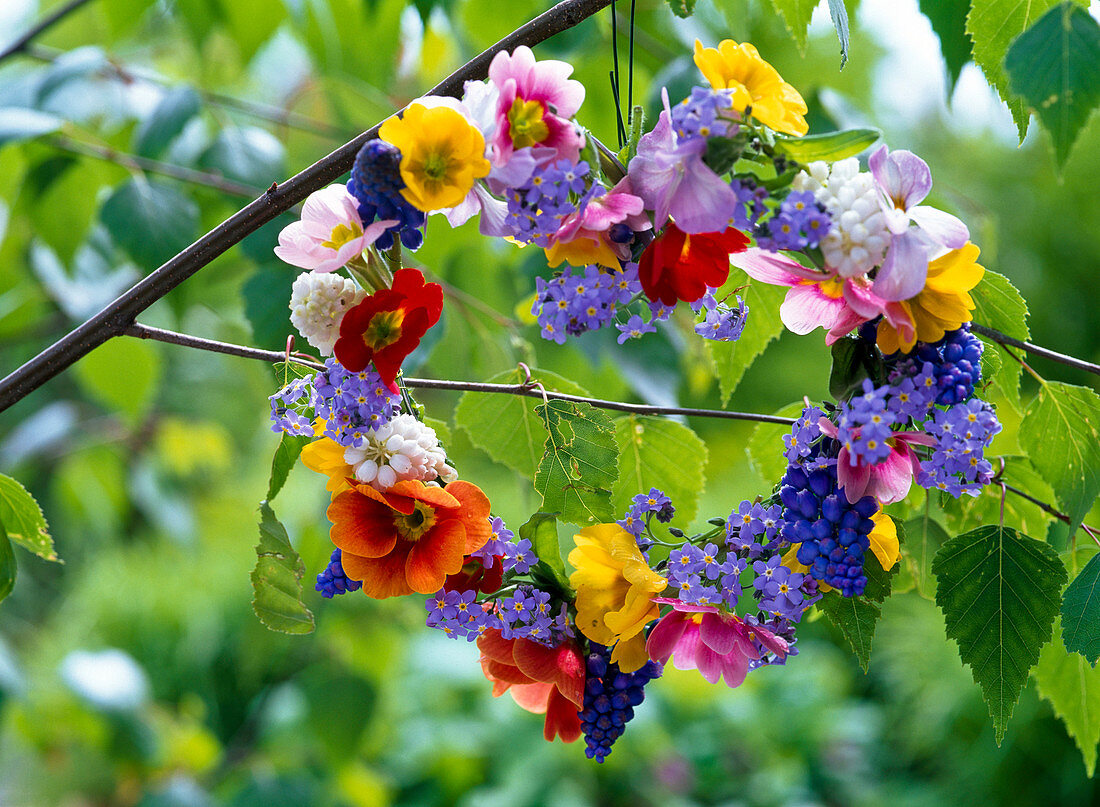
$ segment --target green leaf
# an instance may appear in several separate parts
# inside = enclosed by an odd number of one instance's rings
[[[846,401],[855,393],[861,391],[863,380],[869,378],[877,385],[886,380],[881,355],[873,345],[857,338],[843,338],[834,343],[831,350],[833,362],[830,373],[829,386],[830,393],[836,401]]]
[[[840,68],[842,71],[848,60],[849,46],[850,42],[849,23],[847,10],[843,0],[829,0],[828,4],[830,16],[841,47],[841,61]]]
[[[1061,616],[1063,627],[1062,636],[1065,649],[1071,653],[1078,653],[1095,666],[1100,656],[1100,565],[1100,555],[1096,553],[1065,590],[1061,610]]]
[[[840,631],[855,654],[864,672],[868,670],[872,643],[877,623],[881,615],[881,604],[864,597],[845,597],[835,590],[825,594],[818,606]]]
[[[297,436],[288,434],[284,432],[281,437],[272,461],[268,492],[265,500],[272,502],[284,485],[302,450],[312,439],[308,435]]]
[[[1064,2],[1050,10],[1013,42],[1006,55],[1004,65],[1013,92],[1023,98],[1037,115],[1052,137],[1057,168],[1064,166],[1074,142],[1100,100],[1100,24],[1084,9],[1070,2]]]
[[[59,117],[28,108],[16,107],[1,107],[0,112],[0,148],[8,143],[25,141],[49,133],[56,131],[63,125],[64,121]]]
[[[817,160],[836,161],[859,154],[872,145],[881,137],[881,131],[873,128],[857,128],[796,138],[776,136],[775,150],[801,163],[807,163]]]
[[[971,4],[971,0],[920,0],[920,10],[929,20],[935,33],[939,39],[941,52],[946,65],[948,78],[947,93],[950,98],[963,67],[971,58],[972,44],[966,32],[966,20]]]
[[[151,270],[161,265],[190,244],[194,238],[198,227],[199,211],[194,202],[171,186],[139,177],[130,180],[118,187],[104,203],[99,217],[116,243],[128,252],[135,262],[145,270]]]
[[[1055,713],[1064,723],[1068,732],[1074,739],[1081,753],[1087,774],[1091,778],[1095,772],[1097,757],[1097,744],[1100,739],[1100,669],[1090,667],[1084,658],[1075,653],[1067,654],[1056,640],[1045,646],[1033,671],[1039,695],[1050,703]]]
[[[1027,130],[1029,116],[1025,102],[1011,95],[1008,76],[1004,68],[1005,56],[1013,40],[1028,28],[1046,12],[1058,4],[1057,0],[987,0],[974,3],[966,21],[966,32],[973,40],[973,57],[989,82],[1007,104],[1016,123],[1021,143]],[[1088,6],[1087,0],[1081,0],[1081,5]]]
[[[124,337],[111,339],[80,360],[75,369],[76,377],[83,389],[92,397],[107,408],[124,413],[131,423],[136,423],[150,408],[155,397],[162,370],[160,354],[154,345],[147,341],[135,338]]]
[[[997,330],[1019,340],[1028,340],[1030,336],[1027,320],[1029,313],[1027,305],[1019,292],[1005,276],[987,269],[981,281],[971,293],[975,303],[974,322]],[[983,355],[983,382],[989,383],[1018,409],[1020,405],[1019,384],[1022,367],[1015,360],[999,361],[995,372],[986,375],[987,365],[998,361],[991,358],[986,358],[985,354],[994,353],[1001,359],[1002,348],[991,340],[983,337],[986,346]]]
[[[7,537],[29,551],[46,560],[61,562],[56,552],[46,519],[36,500],[19,482],[8,476],[0,474],[0,522],[6,530]]]
[[[920,516],[903,523],[907,541],[903,547],[903,554],[912,574],[917,592],[926,599],[934,599],[936,591],[936,579],[932,572],[933,559],[938,550],[951,537],[941,524],[930,516]]]
[[[273,182],[282,180],[285,175],[285,155],[283,145],[267,131],[253,127],[222,128],[215,140],[199,159],[199,164],[203,168],[219,172],[228,179],[260,189],[265,189]]]
[[[1032,464],[1046,482],[1051,485],[1062,510],[1071,520],[1064,534],[1067,539],[1078,527],[1100,492],[1100,398],[1093,389],[1057,382],[1046,382],[1029,407],[1019,430],[1020,445],[1027,451]]]
[[[561,585],[568,587],[568,580],[559,542],[556,515],[541,512],[533,515],[519,530],[519,538],[528,540],[539,560],[550,568]]]
[[[807,41],[808,28],[815,7],[819,4],[819,0],[771,0],[772,6],[781,17],[795,41],[800,53],[804,53]]]
[[[616,445],[614,424],[606,413],[585,403],[552,400],[535,408],[540,418],[544,418],[548,428],[544,454],[535,477],[535,488],[543,498],[542,511],[558,512],[563,520],[582,525],[594,522],[608,522],[614,519],[610,490],[618,477],[618,449]]]
[[[654,487],[662,489],[672,500],[678,517],[689,523],[694,519],[699,499],[705,488],[705,469],[708,454],[706,445],[690,428],[674,421],[661,418],[631,415],[615,419],[615,438],[620,454],[619,476],[613,488],[612,498],[615,513],[625,512],[634,495],[647,492]]]
[[[748,324],[741,338],[735,342],[706,340],[706,348],[715,365],[723,406],[727,403],[747,369],[765,349],[783,331],[783,325],[779,317],[779,308],[787,292],[785,288],[751,280],[745,273],[737,269],[731,269],[730,277],[723,289],[731,289],[746,286],[741,295],[749,309]]]
[[[533,479],[542,457],[547,437],[544,421],[536,412],[538,399],[503,394],[468,392],[462,395],[455,411],[455,425],[466,431],[472,443],[484,451],[495,461],[505,465],[528,479]],[[543,385],[546,389],[567,394],[586,396],[587,392],[571,381],[549,371],[532,370],[532,378]],[[525,379],[522,371],[515,369],[493,376],[489,382],[503,384],[519,384]]]
[[[788,464],[784,453],[786,449],[782,437],[791,432],[791,426],[771,423],[759,423],[754,428],[746,449],[752,466],[766,482],[777,482],[785,472]],[[804,406],[803,402],[794,402],[773,413],[778,416],[796,418],[801,416]]]
[[[303,562],[290,543],[284,526],[279,522],[270,506],[266,501],[260,503],[261,520],[259,526],[260,540],[256,547],[257,562],[250,575],[254,594],[252,604],[254,612],[263,624],[271,630],[291,634],[306,634],[314,631],[314,616],[302,602],[302,578],[305,571]]]
[[[154,158],[160,156],[183,130],[186,124],[200,112],[200,99],[195,90],[188,86],[182,85],[168,90],[161,99],[150,115],[141,122],[136,131],[134,139],[134,149],[140,155]]]
[[[290,298],[295,274],[284,265],[270,262],[258,267],[255,273],[242,285],[240,293],[244,301],[244,311],[252,330],[253,344],[266,349],[285,350],[287,336],[293,332],[293,326],[289,324],[287,302]]]
[[[996,742],[1000,746],[1010,717],[1042,646],[1050,639],[1053,622],[1058,610],[1060,592],[1066,580],[1066,569],[1051,547],[1005,527],[983,526],[945,542],[935,556],[932,569],[938,580],[936,600],[945,616],[947,636],[958,643],[961,658],[982,690],[994,724]]]
[[[0,603],[13,591],[17,572],[17,566],[10,540],[4,532],[4,525],[0,519]]]
[[[678,17],[683,18],[688,18],[693,14],[696,0],[666,0],[673,14]]]

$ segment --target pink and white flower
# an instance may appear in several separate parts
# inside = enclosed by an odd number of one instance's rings
[[[636,232],[652,229],[649,217],[643,214],[643,200],[633,194],[629,177],[625,177],[605,194],[592,198],[577,211],[565,217],[556,233],[550,236],[546,250],[549,266],[556,266],[565,261],[577,266],[595,263],[616,269],[621,261],[629,260],[631,255],[630,244],[619,244],[610,240],[608,232],[614,224],[624,223]]]
[[[358,211],[358,204],[343,185],[334,184],[313,193],[305,201],[300,220],[287,225],[280,233],[278,246],[274,248],[275,254],[286,263],[314,272],[325,273],[339,269],[362,254],[386,229],[399,222],[395,220],[384,220],[373,222],[364,231]]]
[[[892,450],[882,462],[875,464],[864,463],[859,457],[854,460],[847,448],[842,446],[837,458],[837,483],[850,503],[858,502],[862,497],[870,495],[882,505],[892,504],[903,500],[907,495],[913,481],[921,471],[920,460],[912,446],[917,445],[933,446],[936,440],[924,432],[893,432],[888,442]],[[838,433],[837,427],[827,418],[821,418],[819,423],[822,433],[835,439]]]
[[[669,598],[653,598],[654,602],[671,605],[674,609],[660,619],[648,637],[646,648],[649,658],[664,663],[672,656],[674,665],[679,670],[698,669],[705,679],[714,684],[723,676],[728,687],[735,688],[742,683],[749,669],[750,661],[761,659],[760,646],[784,659],[789,651],[788,643],[765,628],[749,625],[736,615],[714,606],[692,604]]]

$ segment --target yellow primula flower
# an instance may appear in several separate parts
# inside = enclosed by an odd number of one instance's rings
[[[694,62],[714,89],[733,89],[733,107],[741,113],[751,106],[750,115],[775,131],[798,136],[805,135],[809,128],[804,117],[808,110],[805,101],[794,87],[785,82],[773,66],[761,58],[756,48],[749,43],[739,44],[729,39],[721,41],[717,48],[704,48],[700,41],[695,41]]]
[[[925,287],[914,297],[897,304],[913,327],[909,333],[901,332],[886,320],[881,321],[878,331],[878,347],[885,354],[901,351],[909,353],[917,342],[934,342],[942,338],[946,332],[955,330],[971,320],[975,302],[969,292],[983,279],[985,269],[976,262],[980,252],[977,246],[969,242],[961,248],[947,253],[929,264]]]
[[[459,112],[447,106],[426,106],[415,102],[407,108],[401,116],[388,119],[379,129],[379,136],[399,149],[401,153],[400,174],[406,185],[400,192],[408,202],[421,211],[429,212],[453,207],[461,203],[472,188],[476,180],[489,174],[490,164],[484,157],[485,143],[482,133]]]
[[[653,571],[639,550],[635,537],[615,523],[595,525],[582,529],[574,538],[577,547],[569,553],[569,562],[577,569],[570,577],[570,583],[576,591],[577,626],[585,637],[600,644],[613,647],[611,658],[625,672],[632,672],[642,667],[648,659],[645,647],[644,627],[659,616],[659,607],[651,598],[668,586],[667,580]]]
[[[895,524],[889,516],[880,510],[871,517],[874,525],[868,536],[871,551],[885,571],[889,571],[897,564],[900,554],[900,545]],[[781,563],[795,573],[808,574],[811,568],[803,564],[797,559],[797,551],[800,544],[794,544],[782,558]],[[823,592],[832,591],[833,587],[822,581],[818,581],[818,589]]]
[[[323,436],[303,447],[300,456],[302,463],[311,470],[329,477],[326,487],[333,499],[341,492],[352,489],[352,484],[347,481],[354,473],[354,467],[344,461],[345,448],[331,438]],[[320,419],[314,422],[314,436],[322,436],[325,426],[325,421]]]

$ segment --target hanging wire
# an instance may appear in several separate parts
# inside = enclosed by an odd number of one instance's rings
[[[627,131],[619,101],[620,96],[619,87],[616,75],[614,71],[609,71],[609,77],[613,94],[616,100],[615,106],[618,146],[620,150],[624,147],[627,139]]]
[[[611,81],[612,91],[615,99],[618,145],[621,150],[625,142],[625,128],[622,117],[621,107],[619,65],[617,42],[617,17],[615,0],[611,0],[611,20],[612,36],[613,70],[611,74]]]
[[[633,115],[633,78],[634,56],[635,20],[636,0],[631,0],[629,28],[628,80],[628,115]]]

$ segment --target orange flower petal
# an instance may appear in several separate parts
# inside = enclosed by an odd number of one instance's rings
[[[555,736],[560,736],[563,742],[570,743],[578,739],[581,734],[581,723],[577,706],[556,689],[550,693],[546,706],[546,717],[544,725],[544,738],[548,741],[552,741]]]
[[[544,682],[536,682],[525,685],[514,685],[510,690],[513,698],[520,707],[535,714],[544,714],[547,710],[547,703],[551,695],[555,691],[552,684]]]
[[[477,485],[461,480],[447,484],[446,491],[459,501],[462,508],[462,518],[466,532],[466,542],[464,546],[464,553],[469,554],[483,547],[491,535],[489,518],[491,507],[489,500]]]
[[[498,681],[512,685],[528,685],[538,682],[525,674],[516,667],[512,665],[485,658],[482,662],[486,677],[493,681]]]
[[[583,704],[585,676],[585,664],[573,642],[564,643],[555,648],[549,648],[536,642],[525,640],[518,640],[513,649],[515,661],[521,672],[535,680],[552,682],[562,695],[574,703],[576,708],[580,708]]]
[[[412,543],[405,568],[405,575],[412,589],[422,594],[433,594],[441,588],[448,575],[457,573],[462,569],[464,555],[463,550],[466,540],[465,529],[460,519],[450,518],[439,522],[417,541]]]
[[[342,554],[341,563],[348,578],[362,581],[362,590],[367,596],[377,599],[406,595],[413,593],[405,578],[405,555],[398,546],[396,550],[381,558],[367,558],[347,553]]]
[[[349,490],[337,495],[327,510],[327,515],[332,524],[329,535],[334,544],[344,552],[367,558],[377,558],[391,553],[396,543],[397,537],[391,512],[386,506],[360,494],[357,490]]]
[[[485,658],[495,660],[500,662],[514,665],[513,652],[514,639],[503,639],[500,629],[488,629],[476,639],[477,646]]]
[[[355,489],[364,496],[394,510],[403,515],[411,515],[415,509],[415,501],[407,495],[403,495],[401,491],[395,492],[392,489],[382,493],[369,485],[357,484]]]
[[[449,485],[447,490],[439,487],[429,486],[418,480],[404,480],[398,482],[389,489],[390,494],[406,496],[424,503],[434,508],[453,509],[459,508],[462,503],[449,492]]]

